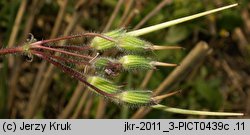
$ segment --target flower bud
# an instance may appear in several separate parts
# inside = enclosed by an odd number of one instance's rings
[[[93,66],[97,69],[104,70],[109,64],[110,62],[111,64],[111,60],[110,59],[101,57],[102,58],[98,58],[93,62]]]
[[[122,36],[119,40],[118,42],[118,46],[117,47],[124,51],[128,53],[144,53],[144,52],[149,50],[151,48],[151,44],[150,43],[140,39],[140,38],[132,36],[125,34],[127,35]]]
[[[100,37],[95,37],[91,42],[90,46],[96,49],[97,50],[103,51],[104,50],[110,49],[116,47],[116,44],[118,44],[112,41],[110,41],[106,39],[104,39]],[[115,30],[107,33],[104,33],[104,35],[108,36],[114,39],[118,39],[120,37],[125,34],[126,31],[123,29],[117,29],[119,30]]]
[[[122,69],[122,65],[116,60],[114,60],[107,58],[99,58],[95,60],[93,64],[93,66],[98,70],[102,72],[100,73],[105,73],[107,75],[112,76],[116,76],[120,73]]]
[[[92,76],[87,78],[87,82],[88,82],[99,89],[105,92],[106,93],[110,94],[114,94],[118,92],[119,91],[119,87],[117,86],[112,82],[104,78],[97,76]]]
[[[129,91],[124,91],[118,94],[117,93],[117,98],[122,102],[128,105],[132,105],[141,106],[151,105],[155,103],[151,95],[152,95],[152,91],[136,90],[127,90]]]
[[[126,55],[122,57],[119,60],[119,61],[122,65],[125,70],[143,69],[147,70],[152,69],[155,67],[149,62],[151,62],[150,60],[140,56],[134,55]]]

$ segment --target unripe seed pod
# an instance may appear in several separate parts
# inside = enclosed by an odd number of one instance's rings
[[[114,94],[119,92],[119,87],[117,86],[112,82],[104,78],[97,76],[92,76],[87,78],[87,82],[88,82],[99,89],[105,92],[106,93],[110,94]],[[94,89],[93,91],[95,92]]]
[[[127,55],[123,56],[123,57],[119,59],[119,61],[122,65],[125,70],[143,69],[147,70],[152,69],[155,67],[152,65],[150,60],[140,56],[134,55]]]
[[[93,65],[97,70],[101,71],[102,74],[103,72],[107,75],[113,76],[117,76],[121,71],[122,70],[122,66],[117,60],[113,60],[108,58],[104,58],[100,57],[102,58],[98,58],[94,61]]]
[[[122,102],[128,105],[142,106],[151,105],[155,103],[152,97],[152,91],[136,90],[129,90],[127,91],[122,92],[118,94],[117,93],[117,98]]]
[[[103,70],[107,67],[110,62],[111,64],[111,60],[110,59],[101,57],[102,58],[98,58],[93,62],[93,66],[97,69]]]
[[[125,34],[127,35],[125,35],[120,38],[119,37],[118,45],[117,47],[121,49],[121,50],[126,52],[129,53],[144,53],[146,51],[150,50],[151,46],[151,44],[150,43],[140,39],[137,37],[132,36]]]
[[[116,47],[116,44],[118,43],[111,41],[98,37],[96,37],[91,41],[90,45],[91,47],[97,50],[103,51],[104,50],[110,49]],[[126,33],[127,32],[123,29],[117,29],[119,30],[110,31],[112,32],[104,33],[104,35],[105,35],[112,38],[116,40],[117,39]]]

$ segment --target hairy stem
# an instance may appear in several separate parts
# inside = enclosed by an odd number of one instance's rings
[[[102,34],[94,33],[82,33],[84,34],[79,34],[75,35],[67,36],[57,38],[45,40],[36,42],[30,45],[35,45],[39,44],[39,45],[48,43],[53,42],[55,42],[65,40],[77,38],[85,36],[95,37],[99,37],[113,42],[115,42],[117,41],[112,38],[107,36],[106,36]]]
[[[24,51],[22,47],[14,47],[16,48],[12,48],[0,49],[0,55],[12,54],[22,52]]]
[[[34,55],[35,54],[45,55],[54,59],[58,59],[57,60],[69,63],[80,64],[90,65],[90,63],[89,62],[81,61],[77,61],[69,59],[65,59],[65,58],[59,56],[53,55],[46,53],[46,54],[42,52],[33,50],[31,51]]]
[[[46,50],[53,51],[65,54],[69,55],[83,58],[88,59],[92,59],[92,57],[88,56],[86,56],[79,54],[66,51],[57,49],[44,46],[38,45],[34,45],[30,48],[33,49],[45,49]]]
[[[89,49],[90,49],[92,48],[88,45],[84,46],[70,45],[60,46],[49,45],[45,45],[46,47],[53,48],[57,48],[70,50],[77,51],[85,51]]]
[[[42,53],[38,54],[34,53],[34,55],[35,55],[46,60],[55,66],[59,68],[65,72],[66,73],[70,75],[76,79],[82,82],[88,86],[93,89],[98,93],[107,97],[112,97],[113,99],[114,95],[112,94],[110,94],[103,91],[97,88],[91,84],[86,81],[85,79],[86,77],[79,72],[73,69],[72,69],[69,67],[60,63],[61,62],[58,62],[50,58],[45,55],[41,54]]]

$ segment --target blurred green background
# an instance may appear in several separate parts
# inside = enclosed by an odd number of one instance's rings
[[[240,6],[210,15],[142,36],[142,38],[156,45],[178,45],[184,47],[186,50],[176,50],[158,51],[154,52],[155,59],[165,62],[176,63],[180,63],[200,41],[204,41],[214,50],[202,60],[192,66],[192,69],[183,75],[184,78],[173,83],[170,88],[165,88],[164,93],[176,90],[183,89],[182,93],[165,99],[160,103],[172,107],[198,110],[232,112],[241,112],[246,113],[244,117],[249,118],[250,114],[250,44],[250,1],[246,0],[143,0],[40,0],[0,0],[0,44],[1,48],[22,45],[30,32],[39,40],[53,38],[64,35],[67,35],[89,31],[92,32],[100,32],[107,31],[124,27],[130,31],[201,12],[213,9],[238,2]],[[24,55],[15,55],[12,60],[8,54],[7,56],[0,57],[0,118],[216,118],[214,117],[196,116],[175,114],[162,111],[163,110],[152,110],[144,115],[135,116],[138,108],[131,108],[116,104],[87,91],[85,87],[80,83],[55,68],[51,74],[46,74],[49,70],[49,64],[45,63],[40,59],[35,58],[31,63],[25,61]],[[160,86],[163,81],[175,68],[165,68],[160,67],[152,73],[149,81],[146,86],[141,86],[146,74],[145,71],[137,71],[130,73],[126,72],[114,79],[120,84],[124,84],[128,87],[135,89],[142,87],[149,90],[153,90]],[[70,44],[75,44],[79,45],[88,44],[89,41],[77,40]],[[44,70],[40,69],[44,66]],[[44,84],[44,88],[40,87]]]

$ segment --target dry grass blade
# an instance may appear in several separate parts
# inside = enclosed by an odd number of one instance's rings
[[[103,31],[104,32],[105,32],[110,29],[111,26],[113,22],[119,11],[121,7],[123,2],[125,1],[123,0],[119,0],[118,3],[117,3],[115,8],[110,18],[109,19],[109,20]]]
[[[160,3],[148,14],[146,14],[148,15],[144,17],[134,28],[135,30],[138,29],[144,25],[147,21],[158,13],[162,8],[168,4],[172,3],[172,0],[162,0],[161,3]]]
[[[21,62],[20,58],[15,59],[17,60],[13,59],[14,60],[10,62],[10,68],[14,69],[13,70],[13,71],[10,78],[10,86],[9,84],[10,91],[8,99],[9,99],[9,105],[11,109],[13,104],[14,104],[13,99],[14,101],[15,94],[17,90],[17,86],[18,80],[19,77],[21,72],[21,68],[19,68],[21,64]],[[25,24],[25,29],[24,29],[21,37],[21,41],[25,41],[26,37],[31,30],[33,25],[34,19],[35,21],[35,16],[39,13],[41,8],[43,5],[43,1],[35,0],[34,0],[28,10],[29,11],[30,11],[27,17]],[[17,101],[16,103],[18,103]],[[14,63],[11,63],[12,62]]]
[[[27,4],[27,0],[23,0],[18,10],[18,11],[14,24],[10,37],[8,44],[8,47],[13,47],[15,42],[16,42],[16,38],[18,33],[18,31],[20,27],[21,21],[23,17]],[[12,89],[9,94],[10,95],[8,99],[8,110],[10,111],[12,107],[13,103],[14,96],[14,92]],[[14,59],[11,55],[9,58],[9,63],[10,67],[13,67],[14,61]]]
[[[53,65],[49,65],[49,68],[48,66],[47,71],[41,83],[36,95],[38,95],[33,99],[35,100],[30,100],[29,103],[26,115],[25,114],[25,118],[33,118],[40,104],[40,99],[43,97],[44,93],[49,89],[47,89],[52,80],[52,76],[54,69]],[[68,25],[64,33],[65,36],[71,34],[69,33],[73,30],[77,23],[81,15],[81,11],[83,10],[83,5],[81,5],[82,4],[84,4],[85,0],[82,0],[78,2],[76,8],[75,7],[75,11],[73,15],[73,19],[71,21]],[[80,5],[79,5],[78,3],[80,3]],[[81,7],[80,9],[78,8]]]
[[[13,47],[16,40],[17,34],[18,34],[18,30],[19,30],[22,19],[27,5],[27,1],[29,0],[22,0],[21,4],[17,13],[13,28],[12,27],[12,31],[9,39],[8,46],[8,47],[12,48],[10,47]]]
[[[55,23],[51,33],[50,38],[54,38],[58,35],[59,29],[63,21],[62,21],[65,14],[66,8],[68,1],[69,0],[64,0],[63,3],[60,8],[58,15],[57,15]],[[40,64],[36,79],[35,80],[31,91],[32,91],[30,98],[33,99],[35,99],[36,94],[41,81],[43,77],[43,75],[47,66],[47,62],[45,61],[44,61]]]

